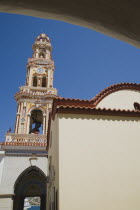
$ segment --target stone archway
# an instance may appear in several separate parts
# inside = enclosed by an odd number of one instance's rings
[[[42,126],[42,130],[44,129],[43,122],[43,113],[42,111],[38,109],[34,109],[33,111],[32,109],[30,121],[30,125],[28,126],[30,126],[29,133],[32,134],[30,133],[39,134],[41,130],[41,126]]]
[[[41,201],[40,210],[46,210],[46,200],[47,182],[47,178],[45,174],[37,167],[36,166],[32,166],[23,171],[17,179],[14,186],[14,193],[15,195],[13,199],[13,210],[23,210],[24,204],[24,199],[27,197],[40,197]]]

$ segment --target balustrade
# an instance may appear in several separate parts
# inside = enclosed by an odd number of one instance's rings
[[[37,134],[19,134],[11,133],[7,133],[6,136],[6,142],[12,142],[27,143],[46,143],[47,141],[47,135]]]
[[[27,90],[23,89],[24,90],[21,89],[19,93],[16,93],[16,96],[22,94],[26,94],[28,97],[28,95],[39,96],[55,95],[57,94],[57,91],[52,90],[54,91],[51,90],[43,91],[29,90],[25,89]]]
[[[47,60],[43,58],[37,58],[39,59],[35,58],[30,58],[29,57],[28,62],[34,62],[38,64],[53,64],[53,61]]]

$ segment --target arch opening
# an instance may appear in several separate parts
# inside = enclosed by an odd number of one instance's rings
[[[15,183],[14,188],[14,193],[15,195],[13,199],[13,210],[23,210],[24,208],[25,201],[27,201],[27,198],[31,197],[40,198],[40,210],[46,210],[46,197],[47,191],[46,187],[47,179],[46,175],[37,167],[36,166],[32,166],[23,171],[23,172],[18,178]]]
[[[45,58],[45,54],[42,52],[40,53],[39,54],[39,58]]]
[[[33,79],[33,86],[36,87],[37,87],[37,76],[34,76]]]
[[[42,134],[43,132],[43,112],[40,110],[36,109],[32,111],[31,114],[30,121],[29,130],[29,134]]]
[[[47,85],[47,81],[46,77],[43,77],[42,80],[42,87],[46,87]]]

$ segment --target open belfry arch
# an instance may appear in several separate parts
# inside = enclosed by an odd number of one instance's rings
[[[6,134],[6,138],[4,142],[0,143],[0,210],[22,210],[24,205],[24,199],[29,196],[34,197],[39,196],[41,200],[40,210],[46,210],[46,199],[47,185],[48,167],[47,142],[48,126],[49,114],[52,108],[53,99],[57,97],[57,90],[53,87],[54,67],[54,62],[52,59],[52,46],[49,37],[45,34],[40,34],[36,39],[32,47],[33,51],[32,57],[28,59],[27,65],[25,86],[21,86],[19,92],[15,94],[15,99],[17,102],[17,112],[16,114],[15,129],[13,133],[10,128]]]

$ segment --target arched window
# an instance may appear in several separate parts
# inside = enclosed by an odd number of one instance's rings
[[[34,76],[33,79],[33,86],[36,87],[37,87],[37,76]]]
[[[30,122],[29,133],[32,134],[30,133],[35,134],[42,134],[43,132],[43,112],[40,110],[36,109],[32,111],[31,114]]]
[[[46,87],[47,83],[46,85],[46,77],[43,77],[42,80],[42,87]]]
[[[45,58],[45,55],[42,51],[39,55],[39,58]]]
[[[140,111],[140,104],[138,102],[134,102],[134,107],[136,111]]]

